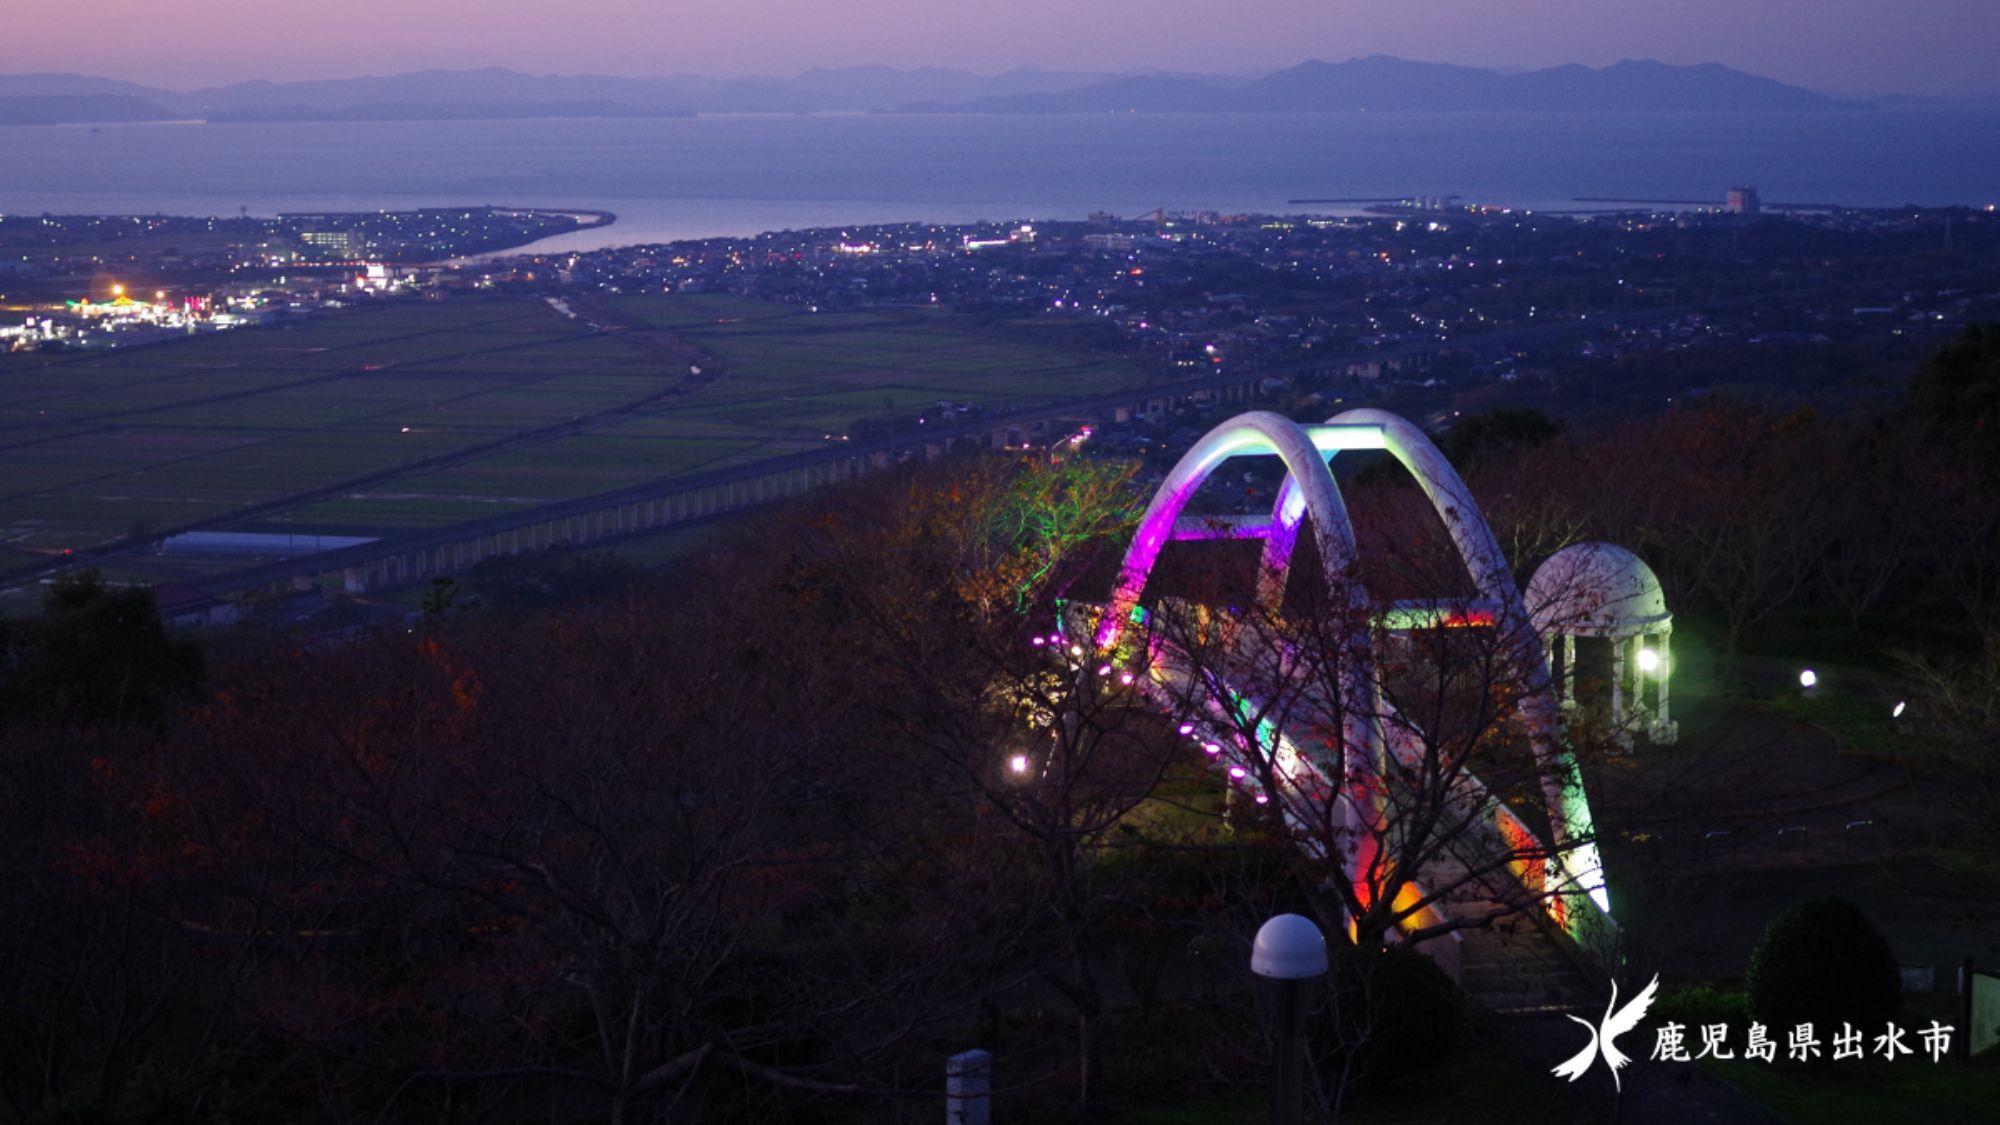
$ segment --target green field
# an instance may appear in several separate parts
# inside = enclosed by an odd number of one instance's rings
[[[942,398],[995,407],[1099,393],[1141,383],[1139,371],[1117,360],[1019,341],[943,311],[817,314],[800,307],[705,295],[619,297],[588,305],[585,321],[566,319],[537,298],[491,297],[380,305],[126,351],[0,356],[0,573],[58,552],[203,523],[230,528],[232,514],[265,505],[246,525],[375,534],[423,528],[821,446],[863,417],[919,412]],[[685,386],[691,359],[705,365],[705,383]]]

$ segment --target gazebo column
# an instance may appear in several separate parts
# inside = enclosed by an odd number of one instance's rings
[[[1670,646],[1671,630],[1669,626],[1658,635],[1657,696],[1658,704],[1654,719],[1649,728],[1649,738],[1656,747],[1672,745],[1677,741],[1678,727],[1670,715],[1670,686],[1673,668]]]
[[[1657,681],[1656,688],[1657,696],[1656,719],[1661,724],[1670,723],[1669,688],[1671,680],[1670,631],[1659,634],[1657,645]]]
[[[1626,726],[1627,714],[1624,691],[1626,672],[1626,650],[1632,638],[1612,636],[1612,666],[1610,680],[1610,721],[1621,744],[1627,740]]]

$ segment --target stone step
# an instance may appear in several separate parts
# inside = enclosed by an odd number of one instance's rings
[[[1493,1011],[1505,1014],[1524,1014],[1574,1010],[1599,1004],[1597,988],[1552,937],[1528,918],[1508,918],[1487,927],[1461,931],[1460,961],[1461,985],[1470,997]]]

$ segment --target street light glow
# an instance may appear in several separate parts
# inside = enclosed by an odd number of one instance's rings
[[[1814,670],[1809,668],[1801,671],[1799,675],[1799,682],[1802,687],[1808,689],[1814,688],[1817,683],[1817,676]]]

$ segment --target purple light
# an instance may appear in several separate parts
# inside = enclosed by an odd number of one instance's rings
[[[1241,766],[1232,766],[1228,772],[1231,778],[1240,780],[1247,776],[1247,771]]]
[[[1183,723],[1178,728],[1178,734],[1185,736],[1191,735],[1195,729],[1192,723]]]
[[[1268,804],[1269,798],[1267,794],[1260,792],[1255,796],[1255,802],[1260,805]]]
[[[1219,755],[1221,749],[1218,743],[1212,742],[1207,742],[1203,748],[1205,753],[1211,756]]]
[[[1044,638],[1039,636],[1032,638],[1032,644],[1038,647],[1044,646],[1046,642]]]

